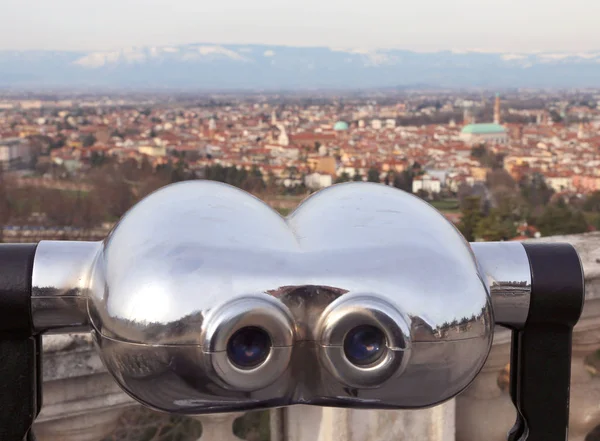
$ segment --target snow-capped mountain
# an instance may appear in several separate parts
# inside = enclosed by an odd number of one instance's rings
[[[470,51],[446,51],[431,53],[422,53],[403,50],[369,50],[314,47],[310,48],[262,45],[236,45],[191,44],[175,46],[143,47],[101,52],[37,51],[0,51],[0,87],[102,87],[204,89],[292,89],[397,87],[419,85],[447,87],[600,87],[600,52],[577,53],[489,53]]]

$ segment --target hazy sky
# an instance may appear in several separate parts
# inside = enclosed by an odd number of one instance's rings
[[[471,49],[490,51],[579,51],[600,50],[600,0],[298,0],[155,0],[0,0],[0,49],[52,49],[105,50],[142,45],[162,45],[201,42],[228,43],[256,43],[354,48],[401,48],[418,50]]]

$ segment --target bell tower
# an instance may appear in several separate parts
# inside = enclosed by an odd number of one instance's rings
[[[501,124],[501,120],[500,111],[501,107],[500,106],[500,97],[499,93],[496,93],[496,95],[494,107],[494,123],[497,124]]]

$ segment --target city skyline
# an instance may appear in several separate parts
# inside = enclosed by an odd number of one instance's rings
[[[468,240],[522,240],[533,237],[578,233],[600,229],[600,135],[600,91],[550,91],[507,91],[493,100],[466,92],[405,94],[399,93],[329,96],[291,96],[271,94],[213,96],[179,95],[165,99],[153,94],[76,96],[54,93],[47,95],[0,93],[0,202],[0,215],[0,234],[14,241],[36,238],[53,240],[57,228],[77,240],[100,240],[110,227],[138,199],[165,185],[183,180],[206,179],[231,184],[262,198],[285,216],[313,191],[341,182],[364,181],[392,186],[424,198],[458,226]]]
[[[600,11],[600,3],[589,0],[573,0],[566,9],[563,2],[532,0],[524,4],[515,0],[501,2],[494,0],[483,4],[474,0],[458,0],[450,4],[439,0],[427,0],[409,6],[388,0],[376,0],[359,6],[338,0],[323,2],[308,0],[299,8],[271,0],[258,0],[251,3],[238,0],[225,0],[218,3],[199,3],[183,0],[173,3],[163,0],[140,1],[132,0],[108,0],[100,4],[61,0],[50,3],[35,2],[31,0],[1,0],[4,12],[0,17],[0,50],[73,50],[86,51],[113,50],[131,47],[210,42],[222,44],[268,44],[289,46],[376,49],[394,48],[430,52],[443,50],[497,52],[584,52],[600,50],[600,32],[595,25],[594,18]]]

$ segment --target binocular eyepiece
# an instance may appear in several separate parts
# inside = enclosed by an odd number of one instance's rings
[[[418,198],[383,185],[352,183],[333,186],[308,198],[294,213],[284,219],[258,199],[228,185],[207,181],[193,181],[167,186],[132,207],[103,242],[41,242],[37,247],[33,268],[32,315],[36,332],[64,332],[91,330],[106,367],[125,391],[146,406],[169,412],[187,414],[243,410],[297,404],[381,408],[420,408],[444,402],[464,390],[480,371],[490,351],[496,323],[522,331],[532,319],[534,253],[520,242],[469,244],[439,212]],[[572,248],[560,251],[581,283],[575,290],[582,291],[581,266]],[[536,281],[545,280],[539,268]]]
[[[234,366],[243,369],[250,369],[255,368],[264,363],[271,351],[272,344],[272,340],[269,333],[262,328],[249,326],[240,329],[233,334],[230,338],[227,345],[227,354],[229,359]]]

